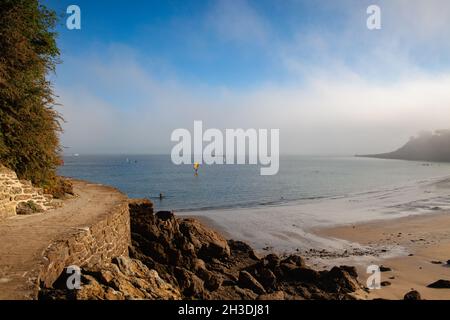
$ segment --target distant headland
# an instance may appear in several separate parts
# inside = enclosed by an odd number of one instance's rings
[[[450,132],[449,128],[444,130],[436,130],[434,133],[430,132],[422,132],[416,137],[411,137],[409,141],[403,146],[395,151],[386,153],[363,155],[355,155],[358,157],[365,157],[387,159],[395,159],[404,160],[423,161],[450,162]]]

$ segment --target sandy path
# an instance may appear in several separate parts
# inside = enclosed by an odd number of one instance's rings
[[[350,226],[344,226],[321,230],[315,230],[318,235],[334,238],[343,239],[369,246],[403,246],[411,256],[407,256],[385,259],[375,258],[371,263],[390,267],[393,271],[381,273],[382,277],[381,281],[390,281],[391,285],[370,292],[365,298],[403,299],[404,294],[412,289],[419,291],[424,299],[450,299],[450,289],[439,289],[427,288],[428,285],[440,279],[450,280],[450,267],[447,263],[450,258],[450,213],[430,214],[391,220],[380,221]],[[364,284],[368,276],[365,271],[367,266],[359,265],[358,267],[361,280]]]
[[[0,221],[0,300],[9,299],[22,299],[28,296],[30,288],[28,279],[34,269],[39,265],[43,253],[52,241],[62,238],[79,228],[90,226],[115,206],[126,200],[125,195],[110,187],[79,181],[74,181],[74,190],[77,197],[64,201],[62,207],[39,214],[28,216],[18,216]]]

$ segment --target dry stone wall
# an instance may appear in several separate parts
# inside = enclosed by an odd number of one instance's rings
[[[98,221],[88,227],[80,229],[69,235],[64,239],[61,239],[51,244],[44,254],[43,259],[45,261],[40,268],[38,279],[41,287],[51,287],[64,270],[66,268],[73,265],[81,267],[101,265],[110,262],[112,258],[120,256],[128,256],[128,249],[131,244],[130,219],[128,204],[126,200],[109,212],[105,212],[103,216],[99,217]]]
[[[45,211],[52,207],[51,201],[53,196],[44,194],[44,191],[40,188],[33,187],[30,181],[23,180],[19,180],[15,172],[7,168],[0,164],[0,219],[2,219],[13,216],[17,214],[17,208],[20,203],[27,203],[31,201],[36,209],[40,211]]]

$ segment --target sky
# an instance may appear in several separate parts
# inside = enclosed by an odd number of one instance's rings
[[[61,138],[65,153],[115,153],[168,154],[173,146],[169,136],[177,128],[193,129],[193,120],[202,120],[205,128],[280,129],[280,153],[285,154],[331,154],[348,155],[392,151],[420,131],[450,128],[450,42],[447,37],[450,26],[450,0],[335,0],[182,0],[109,0],[43,0],[42,3],[56,10],[62,18],[57,28],[62,62],[51,77],[59,103],[58,110],[65,119]],[[68,30],[65,25],[67,17],[66,8],[74,3],[81,8],[81,30]],[[368,5],[377,4],[381,10],[381,30],[369,30],[366,25]]]

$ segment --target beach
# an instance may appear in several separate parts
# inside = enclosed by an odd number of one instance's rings
[[[124,161],[122,156],[100,157],[82,157],[68,159],[65,174],[69,175],[82,172],[85,179],[94,179],[117,187],[131,197],[148,197],[155,203],[155,209],[173,211],[178,217],[195,217],[221,234],[224,238],[242,241],[248,244],[262,256],[274,253],[280,256],[295,254],[304,257],[306,264],[315,270],[329,270],[335,266],[345,265],[357,267],[361,283],[365,285],[367,277],[366,268],[372,264],[388,266],[392,271],[382,273],[382,281],[391,283],[379,290],[358,295],[364,299],[402,299],[405,293],[413,289],[418,290],[425,299],[450,299],[449,289],[433,289],[425,287],[439,279],[450,280],[450,269],[445,264],[450,258],[450,227],[450,180],[447,164],[402,161],[356,158],[328,158],[290,157],[282,158],[284,171],[272,181],[253,177],[253,167],[225,167],[215,166],[204,168],[196,178],[192,176],[191,168],[172,168],[163,156],[143,156],[131,164]],[[109,174],[111,166],[121,171],[116,176]],[[165,195],[162,200],[151,196],[162,191]],[[165,179],[166,174],[180,176],[177,180]],[[92,171],[92,165],[104,171]],[[288,196],[289,192],[303,197]],[[157,170],[166,173],[156,175]]]
[[[405,293],[413,289],[418,291],[424,299],[450,299],[450,289],[443,289],[427,288],[428,285],[440,279],[450,280],[450,267],[447,263],[450,258],[450,212],[416,216],[410,216],[392,220],[386,220],[314,230],[314,234],[331,239],[342,239],[366,246],[378,247],[385,246],[399,246],[404,248],[408,254],[389,258],[377,257],[370,257],[370,263],[389,267],[393,271],[382,272],[381,281],[387,281],[392,284],[377,290],[372,290],[362,298],[371,299],[379,298],[388,299],[402,299]],[[360,279],[364,284],[368,276],[366,272],[367,265],[361,264],[356,264]]]
[[[298,251],[307,260],[309,265],[317,269],[328,269],[334,265],[350,265],[355,266],[358,272],[360,282],[365,285],[368,277],[367,266],[376,265],[390,268],[391,271],[381,272],[381,282],[387,282],[391,284],[374,290],[360,291],[356,296],[361,299],[402,299],[406,293],[412,290],[417,290],[421,295],[423,299],[436,300],[445,300],[450,299],[450,289],[427,288],[429,284],[441,279],[450,280],[450,267],[447,263],[450,258],[450,212],[446,212],[416,216],[408,216],[396,219],[384,220],[322,228],[313,228],[307,231],[322,239],[324,243],[331,242],[340,243],[345,242],[354,248],[361,248],[360,250],[336,249],[304,248]],[[231,236],[222,225],[215,223],[213,219],[203,216],[195,216],[195,218],[227,237]],[[276,248],[258,250],[263,255],[268,251],[277,252]]]

